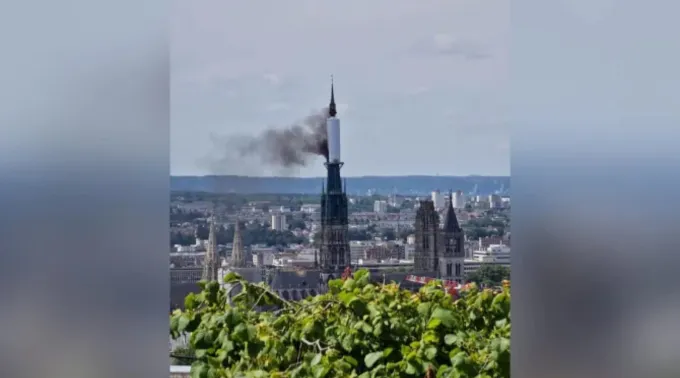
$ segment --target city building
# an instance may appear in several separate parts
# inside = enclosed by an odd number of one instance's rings
[[[465,264],[464,268],[465,274],[469,274],[475,271],[484,265],[499,265],[510,268],[511,256],[510,258],[511,248],[503,244],[492,244],[485,248],[483,246],[482,241],[480,238],[477,250],[473,251],[470,257],[465,259]]]
[[[277,213],[279,214],[273,214],[271,217],[271,229],[275,231],[283,231],[288,229],[287,219],[285,214]]]
[[[301,207],[301,212],[311,214],[318,213],[320,210],[321,205],[319,204],[303,204]]]
[[[455,192],[454,192],[452,198],[453,203],[453,207],[456,209],[461,209],[465,208],[466,201],[466,197],[463,191],[459,190]]]
[[[489,208],[494,209],[498,209],[503,207],[503,203],[501,198],[502,197],[496,194],[492,194],[488,196],[488,198]]]
[[[377,213],[386,213],[387,211],[388,205],[387,201],[381,200],[376,200],[374,203],[374,212]]]
[[[438,190],[431,192],[431,200],[433,203],[435,209],[443,209],[445,206],[445,202],[446,200],[439,190]]]

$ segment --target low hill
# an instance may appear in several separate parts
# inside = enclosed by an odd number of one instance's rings
[[[507,194],[510,188],[510,176],[363,176],[346,178],[348,194],[366,194],[369,190],[381,194],[387,194],[395,192],[406,195],[422,195],[438,189],[444,192],[450,190],[461,190],[468,194],[476,189],[476,193],[484,195],[489,194],[502,190]],[[276,177],[259,177],[233,176],[171,176],[171,191],[192,191],[214,193],[292,193],[309,194],[320,193],[324,178]]]

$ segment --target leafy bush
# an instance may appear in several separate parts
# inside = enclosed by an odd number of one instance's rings
[[[445,293],[440,283],[433,281],[415,293],[400,289],[397,283],[378,285],[369,282],[369,273],[362,269],[346,280],[334,280],[329,283],[329,292],[297,302],[289,302],[277,296],[263,284],[250,284],[233,272],[224,279],[234,287],[241,286],[241,292],[234,297],[231,305],[227,304],[227,291],[214,282],[202,284],[203,290],[200,294],[187,296],[184,312],[177,310],[171,317],[171,334],[175,337],[185,332],[191,332],[190,342],[197,359],[192,365],[192,377],[432,377],[468,377],[491,378],[510,376],[510,294],[508,285],[499,291],[479,290],[474,284],[459,293],[459,298],[455,299]],[[276,311],[256,311],[257,306],[278,306]]]

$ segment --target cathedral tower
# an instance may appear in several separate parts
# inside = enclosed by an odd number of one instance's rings
[[[350,263],[350,253],[348,233],[348,202],[341,178],[340,170],[343,165],[340,158],[340,121],[338,117],[334,96],[334,86],[331,82],[331,95],[327,119],[328,151],[328,158],[325,164],[327,171],[327,177],[324,190],[322,190],[321,203],[321,242],[319,250],[319,266],[325,273],[342,272]]]
[[[218,271],[219,267],[218,258],[218,248],[216,238],[216,217],[214,209],[210,220],[208,244],[205,256],[202,276],[202,280],[209,281],[218,281]]]
[[[232,247],[231,262],[231,267],[245,267],[246,265],[245,252],[244,254],[242,239],[240,233],[240,223],[237,218],[234,227],[235,227],[234,232]]]
[[[438,272],[438,251],[440,235],[439,222],[439,216],[435,208],[435,203],[431,200],[422,200],[416,214],[415,225],[415,240],[414,263],[414,270],[417,272]]]
[[[461,283],[464,278],[464,261],[465,255],[463,231],[458,222],[453,204],[454,193],[450,191],[450,195],[441,236],[438,250],[439,270],[439,276],[446,279],[455,280]]]

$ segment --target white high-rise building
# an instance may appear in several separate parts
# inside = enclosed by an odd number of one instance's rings
[[[271,229],[275,231],[283,231],[288,229],[287,220],[285,215],[283,214],[273,214],[271,220]]]
[[[465,207],[466,199],[465,194],[460,190],[459,190],[453,193],[453,207],[456,209],[462,209]]]
[[[444,208],[446,203],[444,202],[446,201],[445,196],[441,194],[442,193],[438,190],[432,192],[431,196],[435,209],[442,209]]]
[[[387,211],[387,207],[388,207],[387,201],[381,200],[376,200],[374,203],[374,212],[377,213],[384,213]]]

